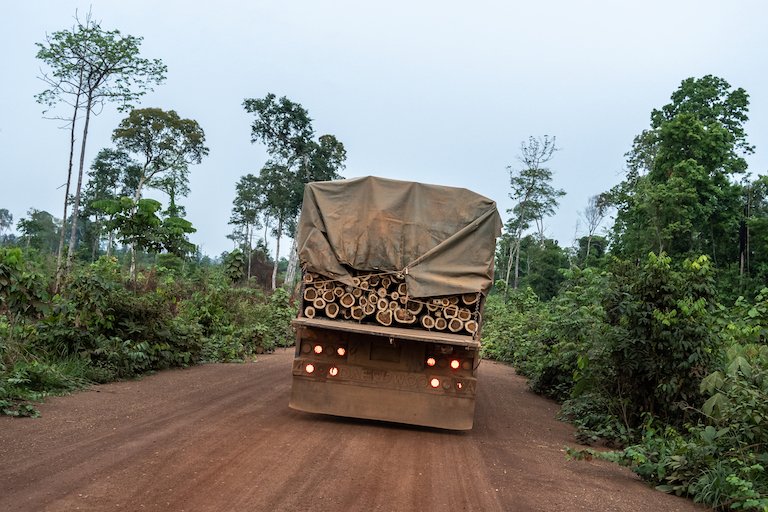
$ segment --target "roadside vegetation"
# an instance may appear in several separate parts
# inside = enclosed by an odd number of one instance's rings
[[[688,497],[721,510],[768,510],[768,290],[768,201],[765,176],[751,177],[743,156],[752,151],[743,129],[748,105],[747,93],[714,76],[684,80],[668,105],[652,112],[652,126],[636,138],[628,157],[626,178],[620,185],[593,198],[582,214],[586,233],[573,249],[563,249],[544,237],[541,227],[559,193],[547,186],[546,173],[511,168],[515,205],[497,254],[497,286],[487,302],[483,336],[485,357],[508,362],[529,379],[531,390],[562,403],[561,418],[576,425],[578,442],[601,447],[569,451],[572,457],[583,459],[598,457],[625,465],[661,490]],[[612,214],[614,225],[599,236],[595,227]],[[531,143],[525,143],[521,162],[528,165]],[[516,186],[522,177],[529,177],[525,187]],[[546,149],[546,138],[537,147]]]
[[[33,403],[51,394],[59,394],[89,385],[138,376],[148,372],[174,367],[185,367],[202,362],[241,361],[256,354],[293,344],[289,322],[295,311],[284,288],[269,292],[245,282],[235,285],[225,273],[224,267],[204,260],[197,261],[166,257],[163,262],[144,266],[133,280],[128,272],[131,256],[127,251],[118,256],[103,256],[92,263],[78,263],[66,279],[61,293],[51,294],[55,279],[55,261],[52,256],[16,247],[0,248],[0,410],[4,415],[27,416],[38,414]]]

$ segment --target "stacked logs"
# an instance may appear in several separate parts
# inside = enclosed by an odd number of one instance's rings
[[[303,316],[310,318],[321,317],[377,324],[388,326],[409,327],[471,335],[477,333],[479,326],[479,292],[444,297],[410,298],[404,278],[401,274],[362,273],[352,278],[354,285],[347,285],[312,272],[305,272],[303,276]]]

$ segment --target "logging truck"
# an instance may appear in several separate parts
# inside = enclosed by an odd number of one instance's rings
[[[371,177],[306,184],[297,234],[298,259],[302,269],[299,313],[292,323],[297,332],[290,407],[302,411],[466,431],[473,427],[483,305],[492,284],[496,237],[500,235],[501,221],[494,201],[466,189]]]

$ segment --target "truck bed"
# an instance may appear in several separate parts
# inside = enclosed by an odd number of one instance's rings
[[[374,335],[391,338],[437,343],[460,346],[479,350],[480,342],[467,335],[417,329],[411,329],[379,325],[363,324],[354,322],[321,318],[314,318],[298,317],[291,322],[296,328],[305,327],[310,327]]]

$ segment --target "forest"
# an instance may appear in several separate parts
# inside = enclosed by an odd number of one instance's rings
[[[766,175],[751,175],[744,156],[754,151],[744,130],[749,105],[747,92],[715,76],[684,79],[667,104],[652,111],[650,126],[637,135],[627,156],[627,171],[622,183],[590,199],[580,216],[589,229],[574,248],[562,248],[542,235],[544,219],[552,214],[563,191],[552,188],[549,164],[556,149],[554,137],[532,138],[521,145],[519,168],[510,168],[513,207],[497,249],[495,294],[488,298],[484,335],[484,356],[508,362],[529,379],[532,390],[562,402],[561,418],[575,424],[580,442],[616,448],[607,452],[591,449],[569,451],[574,458],[602,457],[627,466],[659,488],[722,509],[768,510],[768,351],[768,295],[765,252],[768,240]],[[597,230],[608,217],[614,222],[601,233]]]
[[[508,166],[511,207],[497,247],[495,285],[486,302],[482,356],[509,363],[529,379],[531,390],[562,403],[561,418],[575,425],[579,442],[596,447],[568,451],[576,459],[604,458],[626,466],[660,489],[724,510],[768,510],[768,177],[748,168],[745,157],[755,151],[744,128],[749,112],[749,94],[718,76],[685,77],[667,103],[650,112],[650,124],[633,139],[622,183],[591,198],[580,216],[588,232],[571,248],[547,237],[545,226],[565,192],[552,185],[558,147],[555,135],[532,136],[520,144],[517,164]],[[0,412],[13,416],[36,416],[36,403],[48,396],[163,369],[217,361],[238,361],[294,343],[289,320],[296,314],[293,296],[298,275],[295,247],[281,249],[280,240],[293,238],[305,183],[342,178],[347,149],[333,134],[316,135],[306,108],[276,94],[241,100],[244,111],[252,115],[251,142],[265,147],[269,158],[258,173],[242,175],[233,192],[229,237],[237,248],[212,259],[188,240],[195,228],[185,217],[184,199],[189,193],[189,172],[209,154],[203,127],[171,110],[137,107],[142,95],[164,82],[167,70],[161,60],[141,57],[141,40],[86,19],[71,29],[51,34],[37,46],[45,88],[35,96],[42,110],[54,109],[66,123],[69,143],[68,169],[60,216],[33,208],[15,222],[7,209],[0,208]],[[113,146],[99,149],[93,161],[86,162],[87,134],[96,129],[111,130]],[[112,106],[126,116],[116,127],[100,127],[93,113]]]

